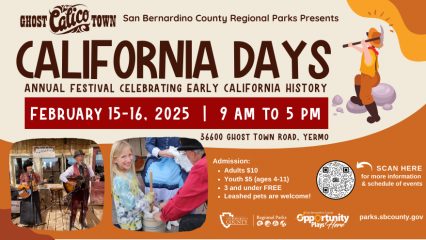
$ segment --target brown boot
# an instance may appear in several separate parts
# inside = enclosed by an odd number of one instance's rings
[[[74,212],[72,208],[71,213],[69,225],[69,229],[70,231],[74,228],[75,218],[76,220],[76,215],[75,210]]]
[[[361,87],[359,85],[355,85],[355,88],[356,96],[352,96],[350,100],[351,100],[352,103],[362,106],[363,105],[361,99],[359,98],[360,90]]]
[[[85,221],[81,221],[83,222],[80,222],[81,226],[81,229],[88,228],[89,228]]]
[[[377,106],[375,102],[372,103],[368,105],[365,105],[365,106],[367,110],[370,114],[371,116],[368,117],[367,120],[370,123],[372,123],[380,121],[380,115],[379,117]]]
[[[70,231],[74,228],[74,224],[75,218],[73,219],[74,220],[70,219],[69,229]]]

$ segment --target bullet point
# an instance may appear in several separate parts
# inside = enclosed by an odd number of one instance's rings
[[[218,173],[220,173],[220,170],[218,170]]]
[[[220,199],[220,196],[217,197]]]
[[[219,190],[222,188],[218,187],[218,191]]]
[[[218,181],[220,181],[220,178],[218,178]]]

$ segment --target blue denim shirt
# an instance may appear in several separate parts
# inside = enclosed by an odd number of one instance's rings
[[[160,150],[164,150],[169,148],[170,146],[179,147],[180,145],[179,138],[177,137],[162,137],[156,138],[158,137],[153,137],[151,138],[146,138],[146,141],[145,146],[150,155],[150,156],[147,157],[153,156],[158,157],[158,155],[154,153],[153,152],[154,149],[157,148]]]

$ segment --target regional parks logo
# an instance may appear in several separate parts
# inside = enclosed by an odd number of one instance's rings
[[[296,218],[298,222],[302,222],[303,224],[307,224],[311,226],[312,228],[327,229],[343,228],[347,224],[349,220],[349,216],[343,214],[337,213],[339,214],[334,214],[331,212],[303,212],[305,213],[298,214]]]
[[[248,218],[244,217],[236,217],[230,212],[221,212],[223,213],[219,215],[220,221],[223,227],[227,229],[233,225],[236,226],[241,226],[248,225]]]
[[[254,217],[254,218],[256,222],[256,227],[273,228],[285,228],[287,225],[286,221],[287,217],[283,215],[276,215],[260,216],[258,215]]]

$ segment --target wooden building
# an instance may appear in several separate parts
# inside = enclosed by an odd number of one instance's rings
[[[94,142],[90,140],[80,139],[71,139],[63,138],[61,139],[35,139],[22,141],[13,144],[9,157],[10,182],[11,188],[15,187],[19,185],[19,177],[23,170],[23,166],[26,161],[32,160],[34,172],[40,175],[44,183],[39,187],[42,215],[43,220],[46,224],[37,227],[38,229],[57,230],[68,230],[69,212],[67,208],[66,193],[63,189],[62,183],[59,178],[60,174],[75,162],[73,155],[76,150],[81,150],[85,153],[84,162],[93,169],[96,175],[100,176],[99,180],[95,182],[91,182],[91,192],[89,200],[89,211],[87,221],[89,225],[97,224],[101,220],[104,197],[104,179],[103,175],[104,169],[104,161],[99,146]],[[11,206],[18,206],[19,200],[15,200]],[[19,217],[13,220],[14,223],[19,223]],[[19,208],[16,207],[11,211],[16,213]]]
[[[139,172],[143,170],[144,164],[148,153],[145,147],[145,138],[133,138],[132,139],[128,139],[124,140],[127,141],[132,147],[133,153],[135,156],[135,168],[136,172]]]

